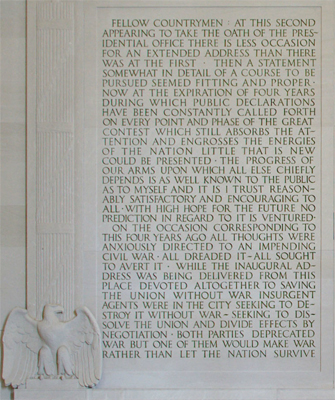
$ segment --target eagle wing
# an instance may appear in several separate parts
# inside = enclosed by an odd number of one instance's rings
[[[29,316],[27,310],[20,308],[14,308],[9,315],[5,325],[3,339],[4,356],[3,367],[3,376],[6,386],[11,385],[14,387],[24,384],[26,380],[37,374],[38,362],[38,353],[42,345],[37,329],[37,325],[38,321]]]
[[[78,379],[81,386],[92,387],[97,384],[101,377],[102,366],[101,339],[100,330],[94,317],[87,307],[77,308],[76,312],[77,316],[66,324],[67,340],[74,366],[74,374]]]

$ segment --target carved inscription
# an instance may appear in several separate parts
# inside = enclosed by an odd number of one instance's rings
[[[290,17],[290,10],[283,8],[277,18],[241,12],[241,17],[216,13],[210,18],[142,18],[112,18],[98,30],[98,59],[99,127],[97,131],[99,158],[98,176],[101,310],[103,334],[103,357],[115,359],[239,359],[260,359],[264,362],[286,359],[303,359],[308,368],[317,367],[320,356],[320,317],[321,175],[321,109],[320,21],[318,15],[301,9],[297,18]]]

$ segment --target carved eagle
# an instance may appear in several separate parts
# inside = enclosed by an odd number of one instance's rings
[[[43,318],[40,322],[29,316],[27,310],[20,308],[13,309],[9,315],[5,327],[3,339],[4,348],[3,369],[3,376],[6,385],[17,387],[23,384],[30,378],[57,377],[64,378],[77,377],[81,386],[92,387],[100,380],[102,367],[101,346],[101,338],[99,328],[93,315],[86,307],[78,308],[75,312],[76,316],[72,320],[65,322],[61,322],[57,315],[64,313],[64,309],[58,305],[45,305],[43,312]]]

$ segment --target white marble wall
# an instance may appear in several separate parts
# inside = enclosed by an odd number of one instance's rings
[[[0,137],[1,161],[0,170],[1,175],[0,188],[1,215],[0,282],[0,329],[2,329],[6,318],[11,309],[16,306],[26,307],[26,274],[25,270],[26,262],[25,249],[26,245],[25,226],[26,216],[25,199],[25,163],[26,159],[25,112],[25,95],[26,27],[25,17],[26,7],[25,0],[0,0],[0,71],[1,75],[0,100],[1,112]],[[222,399],[239,400],[262,399],[266,400],[285,399],[301,399],[326,400],[335,399],[334,390],[293,390],[273,389],[271,390],[230,390],[223,392],[219,390],[207,391],[190,391],[186,392],[173,390],[167,391],[152,390],[134,392],[123,390],[116,390],[108,394],[104,391],[95,390],[89,392],[88,399],[118,399],[137,400],[146,398],[154,400],[159,399]],[[11,391],[1,386],[0,398],[4,400],[11,398]]]
[[[13,307],[18,306],[25,307],[26,303],[25,282],[25,187],[25,149],[26,145],[25,126],[26,121],[25,114],[25,74],[26,44],[25,1],[16,0],[0,1],[1,54],[0,62],[1,84],[0,90],[1,118],[0,132],[1,136],[1,179],[0,188],[1,210],[1,251],[0,274],[1,278],[0,291],[0,324],[1,330],[8,314]],[[11,391],[2,386],[0,396],[3,400],[11,398]]]

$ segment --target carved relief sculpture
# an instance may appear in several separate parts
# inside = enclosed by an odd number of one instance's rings
[[[45,305],[43,313],[43,319],[39,321],[29,316],[27,310],[20,308],[13,309],[6,322],[3,340],[4,348],[3,375],[6,385],[11,385],[15,388],[25,383],[29,378],[78,378],[80,386],[93,387],[100,381],[102,367],[101,348],[101,337],[98,325],[93,315],[86,307],[78,308],[76,312],[76,317],[69,321],[65,322],[60,321],[59,317],[64,311],[63,307],[56,305]]]

